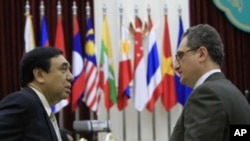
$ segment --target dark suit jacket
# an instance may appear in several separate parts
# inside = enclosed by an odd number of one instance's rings
[[[250,108],[248,103],[246,99],[238,89],[228,80],[225,77],[222,73],[214,73],[206,79],[204,83],[193,90],[177,122],[173,132],[170,138],[170,141],[229,141],[229,125],[234,124],[250,124]]]
[[[3,141],[57,141],[57,137],[49,118],[39,98],[31,88],[27,87],[20,91],[10,94],[0,101],[0,140]]]

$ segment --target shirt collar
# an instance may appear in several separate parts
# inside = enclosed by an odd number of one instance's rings
[[[222,72],[221,71],[220,69],[215,69],[211,70],[202,75],[195,84],[193,89],[197,88],[197,87],[203,83],[204,83],[204,82],[208,77],[214,73],[218,72]]]
[[[50,116],[52,112],[51,109],[51,108],[47,100],[43,94],[35,88],[30,86],[31,89],[33,89],[41,101],[44,108],[45,108],[46,112],[48,115],[49,116]]]

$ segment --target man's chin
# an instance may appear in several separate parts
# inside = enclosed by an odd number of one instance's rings
[[[180,83],[184,85],[184,82],[181,76],[180,81]]]
[[[69,96],[69,94],[63,94],[62,99],[63,101],[63,99],[67,99]]]
[[[181,78],[180,81],[181,84],[187,86],[187,83],[185,82],[186,81]]]

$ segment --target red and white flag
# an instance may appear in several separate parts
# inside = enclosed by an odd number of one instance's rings
[[[135,107],[138,111],[142,111],[145,107],[149,99],[147,90],[146,71],[144,56],[144,52],[142,42],[142,25],[141,21],[138,16],[136,16],[135,21],[135,29],[134,40],[135,44],[134,57],[134,101]]]

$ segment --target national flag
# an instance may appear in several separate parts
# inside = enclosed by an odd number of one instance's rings
[[[97,90],[98,86],[98,71],[96,57],[95,41],[94,35],[94,31],[90,17],[88,17],[87,20],[87,24],[86,42],[84,51],[85,61],[84,67],[85,77],[85,85],[86,83],[85,89],[85,93],[83,98],[82,99],[86,104],[92,111],[97,112],[99,106],[100,96],[100,95]]]
[[[83,96],[85,87],[85,81],[83,67],[84,64],[83,59],[84,61],[83,53],[82,49],[81,40],[79,29],[79,26],[76,13],[73,16],[73,41],[72,60],[72,72],[74,76],[73,86],[72,91],[72,100],[71,105],[72,111],[75,111],[78,107],[78,106],[81,102],[81,97]]]
[[[172,58],[171,52],[170,39],[169,32],[167,15],[165,15],[164,30],[163,42],[162,57],[162,75],[163,77],[162,82],[163,88],[164,86],[163,93],[161,99],[163,106],[164,107],[166,111],[168,111],[177,103],[176,90],[174,75],[173,63]]]
[[[49,46],[49,42],[47,28],[46,19],[45,15],[42,15],[41,26],[41,30],[40,41],[40,45],[44,47],[48,47]]]
[[[176,89],[178,102],[183,105],[184,105],[191,91],[191,88],[188,87],[181,84],[180,81],[180,76],[177,71],[176,73],[175,71],[175,77]],[[182,38],[182,36],[184,32],[182,18],[183,17],[179,16],[179,30],[178,39],[177,48],[178,48]]]
[[[117,105],[119,110],[122,110],[127,106],[128,100],[131,97],[130,92],[130,87],[129,85],[133,78],[132,70],[131,65],[130,53],[130,49],[129,42],[126,36],[126,30],[124,26],[121,26],[121,38],[120,59],[119,66],[118,91],[118,103]]]
[[[57,17],[56,33],[55,42],[55,47],[63,51],[63,55],[66,59],[67,56],[65,47],[65,43],[64,34],[62,20],[62,15],[60,14],[58,14]]]
[[[25,50],[26,53],[35,48],[34,32],[33,29],[32,16],[28,13],[25,14],[26,18],[24,33]]]
[[[148,15],[149,27],[149,39],[148,37],[149,43],[148,53],[147,72],[147,86],[148,90],[149,100],[147,104],[147,108],[151,113],[154,109],[154,106],[157,100],[162,94],[163,90],[161,82],[162,77],[161,74],[160,62],[159,60],[158,49],[157,45],[155,32],[153,27],[153,23],[150,15]]]
[[[148,101],[149,97],[148,96],[147,86],[146,75],[146,70],[144,56],[144,52],[142,42],[142,25],[141,21],[138,16],[136,16],[135,21],[135,32],[134,36],[135,40],[134,61],[134,101],[135,107],[138,111],[142,111],[146,105]]]
[[[108,112],[115,102],[116,103],[117,103],[117,99],[115,81],[114,70],[113,66],[112,53],[110,40],[108,24],[106,15],[104,15],[103,20],[103,26],[101,46],[100,67],[99,86],[103,93],[104,93],[105,98],[105,105]]]
[[[54,46],[59,49],[63,51],[63,55],[66,59],[66,54],[64,40],[65,42],[64,37],[64,35],[62,23],[62,18],[61,14],[58,14],[57,17],[56,33],[55,36],[55,44]],[[60,101],[60,102],[53,106],[52,107],[52,112],[55,113],[59,112],[61,110],[69,104],[70,98],[70,96],[68,99],[64,99]]]

